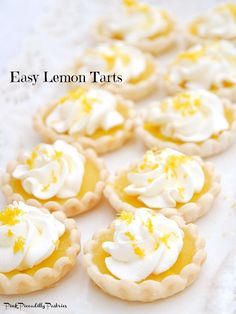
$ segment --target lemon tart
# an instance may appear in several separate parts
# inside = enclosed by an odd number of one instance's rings
[[[97,83],[110,91],[121,95],[132,100],[138,100],[152,93],[158,86],[161,82],[161,70],[152,56],[143,52],[136,48],[123,43],[111,42],[107,42],[88,49],[81,55],[73,70],[73,73],[83,73],[86,75],[96,72],[106,77],[115,75],[121,79],[117,82],[110,80],[109,82],[102,79]]]
[[[124,210],[131,212],[135,212],[138,208],[145,207],[149,208],[156,212],[161,213],[168,217],[175,215],[179,215],[183,217],[186,222],[193,222],[208,211],[211,207],[220,189],[220,178],[209,162],[204,163],[199,157],[188,156],[169,148],[159,150],[154,148],[145,153],[141,160],[134,162],[126,169],[119,171],[108,180],[104,193],[106,197],[114,208],[119,211]]]
[[[235,44],[236,42],[236,4],[232,3],[223,3],[218,5],[212,9],[201,15],[193,19],[190,23],[187,28],[187,37],[190,44],[202,42],[201,43],[212,41],[225,40],[230,41]]]
[[[92,208],[100,201],[107,176],[107,171],[102,160],[98,158],[93,150],[83,150],[79,147],[73,146],[63,141],[59,140],[52,144],[39,144],[31,151],[23,153],[16,161],[9,164],[7,169],[7,173],[3,176],[2,183],[2,188],[8,202],[17,201],[23,201],[30,205],[39,207],[43,206],[52,211],[58,210],[63,212],[68,216],[74,216]]]
[[[194,90],[180,93],[174,96],[158,102],[151,104],[149,108],[143,110],[139,115],[136,122],[138,136],[143,140],[147,147],[169,147],[190,155],[198,155],[205,157],[213,155],[221,152],[231,145],[236,134],[236,108],[229,100],[221,99],[216,95],[210,92],[203,90]]]
[[[34,118],[34,127],[42,136],[45,141],[53,141],[61,139],[71,143],[75,142],[80,144],[86,148],[93,148],[100,154],[117,149],[124,144],[124,142],[131,138],[133,134],[133,103],[122,98],[121,96],[115,95],[108,91],[100,88],[99,87],[80,87],[74,90],[67,92],[69,93],[57,101],[57,102],[39,109]]]
[[[103,290],[110,295],[126,300],[132,301],[151,302],[160,299],[166,298],[183,290],[195,280],[199,273],[206,256],[204,248],[204,240],[197,235],[196,227],[192,224],[186,225],[181,217],[176,216],[171,219],[167,218],[163,215],[154,213],[145,208],[141,208],[134,213],[123,211],[113,223],[106,229],[101,230],[96,233],[91,241],[88,242],[85,248],[84,257],[88,273],[92,280]]]
[[[98,39],[102,41],[106,41],[108,40],[124,42],[135,46],[144,51],[157,55],[172,47],[177,43],[179,38],[180,38],[177,24],[168,12],[155,6],[154,6],[134,0],[123,0],[123,5],[116,11],[115,15],[104,17],[97,24],[95,30],[95,34]]]
[[[178,54],[174,61],[171,62],[167,68],[164,78],[166,86],[166,91],[167,95],[172,95],[182,91],[189,90],[204,89],[212,92],[224,98],[230,99],[232,101],[236,101],[236,74],[234,70],[236,62],[236,49],[234,45],[227,41],[221,41],[217,42],[214,42],[196,45]]]
[[[14,202],[1,210],[0,215],[0,252],[2,257],[0,263],[0,294],[10,295],[15,294],[24,294],[50,287],[67,274],[75,264],[77,255],[80,251],[80,239],[75,221],[71,219],[66,219],[65,214],[61,212],[55,212],[51,214],[44,208],[40,209],[20,202]]]

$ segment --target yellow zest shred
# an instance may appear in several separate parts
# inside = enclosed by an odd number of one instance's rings
[[[118,215],[118,219],[125,221],[129,224],[131,224],[133,220],[134,216],[133,217],[133,213],[125,211],[121,211]]]
[[[183,116],[193,115],[197,112],[198,112],[201,106],[201,99],[202,98],[191,95],[191,93],[182,93],[173,98],[172,103],[173,103],[173,107],[176,111],[180,112]]]
[[[17,224],[19,221],[19,216],[25,213],[20,209],[16,207],[13,208],[9,207],[5,207],[0,213],[0,221],[2,224],[3,225],[12,225],[10,226]]]
[[[14,243],[13,250],[14,254],[18,253],[19,251],[23,251],[24,249],[25,241],[24,237],[18,236],[20,237],[17,237]]]

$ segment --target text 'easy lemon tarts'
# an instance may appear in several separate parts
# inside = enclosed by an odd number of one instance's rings
[[[8,202],[17,201],[24,201],[27,203],[38,207],[43,206],[52,211],[59,210],[64,212],[68,216],[74,216],[90,209],[98,203],[101,197],[107,175],[107,171],[102,160],[98,158],[93,150],[82,150],[64,142],[57,140],[53,145],[45,144],[38,144],[32,151],[22,154],[16,161],[9,164],[7,171],[2,180],[2,188]]]
[[[49,213],[46,209],[29,206],[21,202],[15,202],[7,206],[0,211],[0,252],[1,256],[0,263],[0,294],[24,294],[50,287],[58,281],[68,273],[74,265],[76,261],[76,257],[80,250],[80,239],[75,221],[71,219],[66,219],[64,214],[60,212]]]
[[[41,108],[36,114],[34,120],[35,129],[40,133],[45,140],[53,141],[60,139],[70,142],[77,142],[86,148],[93,148],[99,153],[105,153],[118,148],[133,135],[133,103],[103,89],[94,87],[80,87],[73,90],[53,104]]]
[[[160,150],[154,148],[151,150],[147,151],[143,157],[129,166],[128,168],[118,172],[115,176],[111,176],[104,191],[105,195],[113,207],[117,210],[124,210],[134,212],[139,208],[146,207],[163,214],[169,217],[173,215],[180,215],[188,222],[193,222],[208,211],[211,207],[220,189],[220,180],[219,175],[215,173],[214,169],[210,163],[205,163],[198,157],[187,156],[177,151],[168,148]]]
[[[122,78],[122,81],[118,82],[107,82],[101,81],[100,83],[107,89],[113,92],[120,94],[129,99],[138,100],[150,94],[161,83],[159,79],[160,73],[160,68],[152,56],[142,52],[136,48],[122,43],[116,43],[110,42],[108,43],[104,43],[86,50],[81,56],[74,68],[72,72],[87,73],[94,71],[99,72],[105,75],[113,75],[114,73]]]
[[[228,98],[233,101],[236,101],[236,74],[235,70],[236,58],[236,49],[234,45],[226,41],[219,41],[219,42],[193,46],[187,50],[179,53],[173,62],[168,66],[165,76],[164,75],[167,90],[167,94],[174,94],[186,90],[206,89],[222,97]]]
[[[107,293],[124,300],[148,302],[166,298],[183,290],[195,280],[205,259],[204,240],[200,239],[196,232],[196,227],[192,224],[186,225],[180,217],[173,217],[169,219],[160,214],[156,214],[142,207],[134,213],[123,211],[113,223],[107,229],[99,230],[85,248],[85,260],[88,273],[94,282]]]
[[[149,147],[170,147],[191,155],[210,156],[225,150],[233,141],[235,137],[236,127],[236,107],[229,100],[221,99],[216,95],[210,92],[203,90],[196,90],[192,91],[187,91],[168,98],[162,101],[155,102],[147,108],[140,112],[136,122],[138,135],[145,143]]]
[[[107,40],[122,41],[135,46],[144,51],[149,52],[154,54],[158,54],[171,47],[178,40],[179,36],[178,28],[174,20],[169,13],[164,10],[146,3],[142,3],[135,0],[123,0],[123,6],[116,10],[115,15],[104,17],[97,23],[95,31],[97,36],[100,40],[106,41]]]

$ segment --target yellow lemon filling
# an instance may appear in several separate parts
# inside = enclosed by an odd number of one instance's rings
[[[160,281],[167,277],[171,275],[175,275],[179,274],[184,267],[192,262],[194,254],[195,254],[196,250],[195,240],[192,235],[187,228],[184,228],[184,243],[183,247],[175,264],[168,270],[162,273],[157,275],[153,274],[149,275],[145,280],[151,280]],[[114,230],[110,229],[104,233],[100,236],[92,250],[94,264],[96,265],[101,273],[110,275],[116,278],[115,276],[110,273],[106,266],[105,262],[105,258],[111,256],[102,249],[102,243],[108,241],[113,241],[113,236]]]
[[[160,126],[157,126],[151,123],[144,123],[143,128],[152,135],[157,138],[161,140],[161,141],[170,142],[177,144],[183,144],[187,142],[185,142],[181,140],[176,138],[168,137],[162,134]],[[229,128],[231,128],[232,124],[233,123],[235,119],[235,116],[234,111],[228,108],[224,108],[224,114],[229,124]],[[218,139],[221,134],[224,131],[222,131],[217,134],[212,135],[210,138],[213,139]],[[196,107],[192,108],[190,106],[187,110],[196,110]],[[184,111],[185,110],[184,106],[180,109]],[[198,144],[202,144],[204,142],[198,142]]]
[[[91,192],[95,191],[96,184],[100,179],[100,175],[98,167],[89,159],[87,159],[85,163],[85,170],[83,180],[80,191],[74,198],[76,198],[81,199],[87,192]],[[45,200],[38,199],[32,195],[27,193],[23,188],[20,180],[19,180],[12,177],[11,176],[10,183],[14,192],[19,194],[26,200],[27,200],[33,197],[34,198],[38,200],[41,204],[44,204],[50,200],[51,201],[55,201],[62,204],[66,202],[68,200],[66,199],[61,199],[57,197],[53,197],[49,199]]]
[[[146,206],[142,201],[138,199],[138,196],[132,195],[128,195],[124,190],[130,183],[127,177],[127,173],[122,173],[115,181],[113,184],[113,188],[123,202],[127,203],[137,208],[144,207]],[[211,179],[211,177],[207,170],[203,166],[203,170],[205,175],[205,182],[203,187],[201,191],[199,192],[194,194],[192,198],[189,202],[196,202],[199,198],[210,190],[212,184]],[[177,202],[176,204],[176,208],[183,206],[183,203],[179,203]],[[158,210],[159,209],[154,208],[150,208],[154,210]]]
[[[50,256],[39,264],[29,269],[28,269],[21,271],[15,270],[10,272],[4,273],[8,278],[12,278],[14,276],[18,274],[27,274],[32,276],[40,269],[46,267],[52,268],[57,260],[62,257],[66,256],[66,252],[67,250],[70,246],[71,245],[70,234],[67,230],[61,237],[58,242],[56,248],[52,254],[51,256]]]

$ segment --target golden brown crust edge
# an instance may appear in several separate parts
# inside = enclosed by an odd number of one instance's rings
[[[60,134],[55,131],[51,128],[46,125],[44,121],[44,117],[56,106],[56,102],[51,104],[40,108],[36,113],[33,119],[33,124],[34,128],[42,137],[46,142],[53,142],[59,139],[65,141],[69,143],[76,143],[80,144],[83,148],[92,148],[99,154],[103,154],[117,149],[133,136],[134,124],[134,115],[133,104],[131,101],[123,99],[122,96],[114,95],[117,99],[120,105],[127,109],[128,109],[128,117],[125,121],[122,129],[117,131],[115,134],[103,136],[95,140],[89,137],[85,136],[81,136],[76,139],[72,136],[68,134]]]
[[[197,277],[200,271],[202,265],[206,258],[205,245],[205,241],[197,236],[196,226],[191,224],[185,225],[183,221],[180,217],[170,217],[173,219],[183,228],[187,228],[195,240],[196,246],[196,251],[193,257],[192,263],[185,266],[178,275],[171,275],[162,280],[162,281],[146,280],[140,283],[136,283],[128,280],[119,280],[108,274],[102,274],[93,262],[93,248],[96,244],[98,240],[103,234],[107,232],[107,228],[97,232],[84,248],[84,260],[88,274],[91,278],[102,290],[111,295],[121,299],[130,301],[151,302],[169,297],[183,290],[192,283]]]
[[[12,276],[14,277],[8,278],[4,273],[0,273],[0,294],[5,295],[25,294],[44,289],[48,288],[54,284],[58,281],[63,277],[72,269],[76,262],[76,258],[80,251],[80,236],[78,232],[76,222],[72,219],[67,219],[62,212],[54,212],[52,215],[64,224],[68,233],[69,231],[71,244],[66,250],[65,255],[56,260],[53,267],[45,267],[41,268],[32,275],[25,274],[23,273]],[[49,212],[45,209],[41,208],[42,212],[43,211]]]
[[[220,176],[214,169],[213,165],[208,162],[203,163],[203,162],[198,156],[193,157],[207,170],[211,179],[211,185],[209,190],[205,193],[196,201],[187,203],[178,208],[165,208],[154,211],[162,214],[169,218],[169,217],[177,215],[181,216],[187,223],[193,222],[208,212],[212,206],[215,199],[219,192],[221,188],[220,183]],[[136,163],[132,163],[128,169],[120,171],[114,176],[109,179],[106,186],[104,190],[104,194],[110,203],[112,207],[118,211],[122,210],[134,212],[137,208],[128,203],[125,202],[121,199],[113,188],[113,182],[121,175],[126,173],[135,167]]]
[[[188,143],[179,144],[169,141],[164,141],[156,137],[147,131],[143,127],[143,122],[140,114],[136,119],[136,132],[143,141],[148,148],[154,147],[155,146],[161,148],[168,147],[189,155],[197,155],[203,157],[207,157],[215,155],[220,153],[227,149],[231,145],[233,141],[236,137],[236,107],[229,100],[223,99],[224,107],[231,110],[234,115],[234,120],[231,125],[229,129],[221,132],[218,138],[212,139],[214,138],[208,139],[201,143],[192,143],[194,142]],[[142,114],[145,115],[145,113]]]
[[[84,150],[77,146],[78,150],[84,154],[86,158],[88,158],[93,161],[98,168],[100,174],[100,178],[95,187],[95,191],[89,191],[80,199],[74,197],[67,200],[62,204],[56,201],[50,201],[50,200],[43,204],[32,196],[32,198],[26,200],[23,196],[18,193],[15,193],[11,185],[10,180],[12,176],[12,173],[16,167],[22,160],[20,155],[16,161],[12,162],[8,165],[6,173],[2,176],[1,180],[1,184],[2,190],[9,204],[10,202],[17,201],[22,201],[29,205],[37,207],[44,207],[51,211],[61,211],[65,213],[67,217],[72,217],[80,214],[91,209],[100,201],[107,177],[108,177],[108,172],[104,163],[102,159],[98,158],[96,154],[92,149]]]

